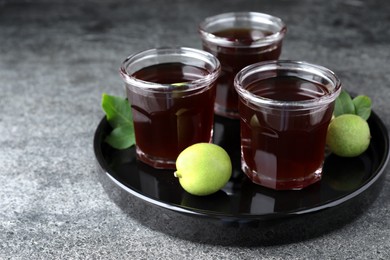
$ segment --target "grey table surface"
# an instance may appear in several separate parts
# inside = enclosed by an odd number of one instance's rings
[[[288,29],[281,58],[303,60],[327,66],[338,74],[347,90],[368,95],[372,98],[374,110],[386,126],[390,126],[389,102],[390,98],[390,3],[386,1],[335,0],[233,1],[156,1],[152,0],[114,1],[43,1],[0,0],[0,259],[390,259],[390,175],[386,167],[383,187],[379,195],[363,213],[333,230],[297,241],[249,246],[221,245],[188,239],[153,228],[147,222],[142,222],[112,201],[96,176],[96,166],[93,148],[93,135],[103,115],[100,105],[102,92],[123,96],[123,84],[118,73],[119,65],[126,56],[134,52],[155,47],[172,45],[202,48],[196,30],[198,22],[210,15],[231,11],[259,11],[279,16],[287,23]],[[155,216],[145,216],[152,222]]]

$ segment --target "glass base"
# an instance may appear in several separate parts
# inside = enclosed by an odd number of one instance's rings
[[[155,157],[148,155],[143,152],[137,147],[136,146],[136,151],[137,159],[157,169],[176,169],[176,160],[171,160],[164,158]]]
[[[215,104],[214,107],[214,113],[220,116],[233,119],[238,119],[240,118],[238,110],[230,110],[217,104]]]
[[[322,174],[322,164],[318,169],[312,173],[306,176],[301,178],[291,179],[282,179],[280,180],[272,178],[268,176],[252,170],[247,166],[245,162],[242,162],[242,169],[249,179],[254,183],[264,187],[270,188],[276,190],[300,190],[304,188],[321,180]]]

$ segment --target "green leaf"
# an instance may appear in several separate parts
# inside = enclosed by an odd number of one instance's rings
[[[110,125],[114,128],[118,127],[124,124],[129,124],[133,125],[132,115],[130,106],[128,100],[124,98],[115,96],[108,95],[104,93],[103,92],[102,99],[102,107],[105,113],[106,113],[106,117]]]
[[[351,97],[346,91],[342,90],[337,98],[335,102],[334,114],[336,117],[341,115],[344,114],[355,114],[355,107]]]
[[[372,103],[371,99],[367,96],[363,95],[358,95],[352,100],[355,107],[355,113],[361,117],[366,120],[368,119],[371,113],[371,109]]]
[[[106,138],[105,140],[108,144],[117,149],[125,149],[130,147],[135,144],[135,139],[133,127],[129,125],[124,125],[113,129],[113,130]]]
[[[108,95],[103,92],[102,99],[102,108],[106,115],[106,119],[113,129],[111,133],[107,136],[105,140],[108,144],[117,149],[125,149],[130,147],[135,144],[135,140],[134,127],[130,105],[127,99],[120,97]]]

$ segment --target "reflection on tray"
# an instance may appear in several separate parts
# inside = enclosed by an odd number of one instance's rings
[[[113,178],[133,194],[154,204],[175,210],[183,209],[196,215],[212,216],[217,218],[234,217],[244,218],[248,217],[283,216],[293,213],[307,213],[333,206],[350,199],[358,194],[348,197],[353,192],[359,189],[363,191],[373,184],[372,180],[381,174],[388,161],[389,153],[389,143],[387,131],[383,124],[374,113],[369,120],[372,137],[370,147],[362,156],[351,158],[341,158],[334,155],[328,155],[325,161],[322,180],[302,190],[296,191],[277,191],[265,188],[252,183],[241,171],[240,162],[239,121],[215,117],[214,142],[220,145],[230,154],[234,170],[232,177],[226,186],[217,193],[203,197],[199,197],[189,194],[182,189],[177,178],[173,174],[173,170],[158,170],[136,160],[134,147],[126,150],[117,150],[113,149],[103,142],[104,138],[110,131],[110,127],[104,119],[95,133],[95,153],[101,167]]]

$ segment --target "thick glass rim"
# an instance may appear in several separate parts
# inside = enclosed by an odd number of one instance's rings
[[[282,20],[281,18],[267,14],[258,12],[229,12],[211,16],[206,18],[200,23],[198,27],[198,31],[201,35],[206,41],[211,42],[220,46],[242,48],[249,48],[266,46],[279,41],[282,40],[287,30],[286,24]],[[254,24],[271,25],[277,28],[278,30],[272,34],[255,40],[250,45],[244,44],[238,40],[234,41],[225,37],[221,37],[214,34],[214,32],[209,30],[211,26],[220,25],[226,23],[236,22],[234,21],[245,21],[250,22]],[[230,26],[225,28],[231,28]]]
[[[126,83],[147,91],[165,92],[172,91],[181,91],[194,90],[202,87],[217,79],[220,73],[221,67],[219,60],[213,55],[205,51],[187,47],[160,47],[141,51],[128,56],[122,63],[120,67],[120,74],[125,82]],[[185,57],[189,59],[194,59],[209,65],[211,69],[208,74],[201,78],[192,81],[180,82],[169,84],[164,84],[146,81],[137,78],[133,76],[128,71],[129,66],[138,62],[147,61],[149,60],[150,65],[162,64],[171,62],[176,58],[179,63],[179,57]],[[165,61],[157,61],[156,57],[162,58]],[[133,73],[141,69],[139,68],[133,72]],[[148,66],[143,66],[143,68]]]
[[[334,72],[327,68],[322,66],[303,61],[287,60],[274,60],[272,61],[266,61],[253,64],[246,67],[236,74],[234,81],[235,88],[239,95],[249,102],[255,104],[256,104],[277,108],[303,109],[307,109],[324,105],[333,102],[339,94],[341,90],[341,81]],[[302,73],[306,73],[315,76],[319,79],[323,79],[330,83],[326,86],[329,92],[321,97],[315,98],[309,100],[295,101],[283,101],[266,98],[254,94],[244,88],[242,82],[249,77],[257,73],[275,71],[280,71]],[[269,78],[273,77],[271,73],[270,75],[264,78]]]

